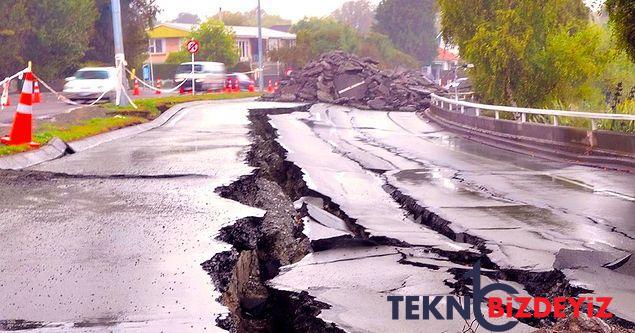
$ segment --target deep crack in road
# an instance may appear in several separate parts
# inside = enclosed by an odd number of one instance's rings
[[[2,244],[0,286],[5,301],[0,306],[0,329],[81,330],[171,331],[204,330],[339,332],[420,331],[421,321],[391,320],[387,295],[429,295],[470,293],[471,287],[460,277],[478,259],[484,264],[483,286],[501,280],[530,295],[583,295],[588,292],[615,298],[611,310],[620,317],[614,322],[630,328],[635,320],[635,262],[622,260],[635,250],[635,183],[632,175],[534,158],[482,145],[445,131],[410,112],[377,112],[317,104],[308,109],[270,109],[281,104],[238,101],[192,104],[163,126],[130,138],[118,140],[20,172],[1,172],[0,237]],[[429,331],[464,331],[468,322],[459,319],[424,323]],[[514,329],[522,333],[553,324],[553,317],[540,321],[525,320]]]

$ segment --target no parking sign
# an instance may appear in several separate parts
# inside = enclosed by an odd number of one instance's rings
[[[197,40],[193,39],[186,43],[186,47],[189,53],[194,54],[198,53],[200,49],[200,44]]]

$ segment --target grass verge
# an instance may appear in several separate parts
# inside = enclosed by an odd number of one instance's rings
[[[111,117],[96,118],[88,119],[72,125],[65,125],[44,124],[41,128],[34,136],[34,141],[44,145],[54,137],[58,137],[66,142],[70,142],[128,126],[139,124],[155,118],[168,109],[177,104],[196,101],[216,100],[237,99],[262,96],[260,93],[241,92],[237,93],[225,93],[190,95],[169,96],[136,100],[135,103],[139,109],[135,109],[131,106],[123,107],[119,107],[112,104],[106,104],[101,107],[115,115]],[[0,145],[0,156],[8,155],[23,152],[30,149],[29,145],[11,146]]]
[[[49,124],[44,124],[41,128],[34,136],[34,141],[44,145],[54,137],[58,137],[67,142],[74,141],[128,126],[144,123],[148,119],[132,116],[119,116],[100,118],[96,118],[80,121],[78,124],[65,126]],[[30,149],[29,145],[10,146],[0,145],[0,156],[8,155],[26,151]]]
[[[261,93],[240,92],[238,93],[216,93],[210,94],[169,96],[136,100],[134,101],[138,108],[139,109],[134,109],[132,106],[120,107],[110,104],[106,104],[104,108],[114,113],[124,115],[136,115],[145,117],[151,119],[155,118],[168,109],[177,104],[196,101],[217,100],[238,99],[242,98],[257,97],[261,96]]]

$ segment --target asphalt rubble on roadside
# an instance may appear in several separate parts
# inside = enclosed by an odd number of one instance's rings
[[[367,110],[382,110],[415,111],[428,108],[430,104],[430,94],[445,91],[440,87],[428,80],[418,72],[404,69],[388,70],[380,69],[378,61],[368,57],[361,57],[341,51],[334,51],[323,54],[318,60],[309,62],[305,67],[297,71],[292,72],[288,79],[281,81],[279,90],[272,94],[265,94],[262,99],[266,100],[284,102],[322,102],[331,104],[344,105]]]

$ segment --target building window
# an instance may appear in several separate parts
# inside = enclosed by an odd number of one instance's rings
[[[164,51],[165,47],[165,39],[150,39],[149,42],[149,52],[152,54],[162,54],[166,51]]]
[[[280,46],[280,40],[276,39],[270,39],[268,42],[268,50],[275,50],[279,48]]]
[[[245,61],[249,59],[248,41],[240,40],[236,43],[238,43],[238,46],[240,55],[240,59],[241,61]]]

